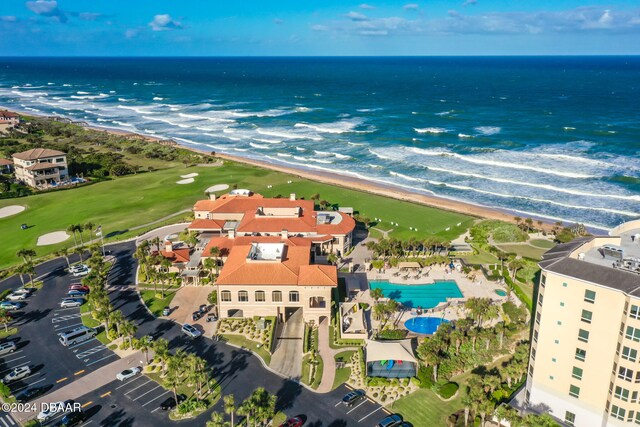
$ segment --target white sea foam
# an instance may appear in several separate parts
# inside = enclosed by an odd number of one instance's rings
[[[271,147],[267,145],[259,144],[251,142],[250,141],[249,145],[254,148],[259,149],[270,149]]]
[[[480,126],[474,128],[477,132],[483,135],[488,136],[500,133],[502,129],[500,128],[502,127],[492,126]]]
[[[69,84],[65,84],[67,83],[63,84],[63,87],[70,87],[73,85]]]
[[[375,156],[381,159],[390,160],[392,160],[391,157],[389,157],[385,155],[379,153],[373,150],[369,149],[368,150],[369,152]]]
[[[360,120],[354,121],[350,121],[345,120],[332,123],[317,124],[303,123],[297,123],[293,126],[296,128],[306,128],[314,130],[320,133],[341,134],[346,133],[355,132],[355,128],[360,124]]]
[[[277,153],[277,156],[282,157],[292,157],[292,155],[287,153]]]
[[[218,122],[235,123],[235,120],[225,118],[208,116],[195,114],[179,113],[178,115],[181,117],[190,119],[199,120],[206,120],[214,122]]]
[[[409,181],[418,182],[426,182],[428,181],[418,178],[412,177],[399,173],[392,171],[390,171],[389,174]]]
[[[163,101],[164,99],[165,98],[159,97],[153,97],[153,101]]]
[[[462,133],[458,133],[458,137],[461,138],[473,138],[473,136],[471,135],[466,134]]]
[[[567,131],[571,130],[575,130],[577,128],[569,126],[565,126],[565,127],[562,128]]]
[[[276,139],[258,138],[253,138],[255,141],[267,143],[272,144],[278,144],[284,142],[281,140]]]
[[[246,149],[234,147],[233,150],[240,152],[246,152],[250,150]]]
[[[133,101],[128,99],[122,98],[118,98],[118,101],[121,102],[131,102]]]
[[[151,134],[156,134],[156,132],[152,130],[148,129],[147,130],[145,127],[144,132]]]
[[[346,160],[351,158],[351,156],[338,153],[332,153],[336,158]]]
[[[112,123],[122,126],[126,127],[130,127],[133,128],[134,126],[134,125],[127,123],[116,120],[112,120]]]
[[[129,106],[117,105],[116,108],[121,109],[123,109],[133,111],[139,114],[156,114],[152,111],[146,110],[140,107]]]
[[[446,116],[451,114],[453,112],[451,111],[442,111],[444,112],[435,113],[436,116]]]
[[[154,121],[158,121],[166,123],[170,125],[182,128],[189,128],[190,126],[183,124],[173,122],[167,119],[159,118],[161,117],[156,117],[142,116],[143,119]]]
[[[414,128],[414,131],[421,134],[429,133],[434,134],[446,133],[448,130],[444,128],[436,127],[429,127],[425,128]]]
[[[302,151],[302,152],[306,151],[306,149],[302,147],[297,146],[295,147],[297,151]]]
[[[256,132],[262,135],[270,136],[279,138],[292,139],[309,139],[315,141],[320,141],[324,138],[316,135],[304,134],[300,134],[287,132],[283,130],[278,130],[257,128]]]
[[[75,92],[79,95],[86,95],[90,94],[89,92],[79,91]]]

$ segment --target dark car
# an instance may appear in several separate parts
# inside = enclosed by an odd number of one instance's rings
[[[68,296],[71,297],[84,297],[89,293],[81,290],[72,290],[68,292]]]
[[[83,422],[86,418],[84,412],[80,411],[73,411],[66,414],[56,425],[60,427],[62,426],[69,427],[77,425]]]
[[[352,406],[360,401],[365,399],[365,392],[362,390],[353,390],[345,395],[342,400],[342,403],[346,405],[347,406]]]
[[[282,424],[278,427],[301,427],[304,423],[304,421],[299,417],[289,419]]]
[[[159,404],[159,408],[163,410],[168,410],[172,409],[176,407],[176,402],[175,398],[172,396],[163,401]],[[180,403],[186,400],[186,396],[182,394],[181,394],[177,396],[178,398],[178,403]]]
[[[192,316],[192,320],[195,321],[199,320],[202,316],[202,313],[199,311],[195,311],[197,312],[193,312]]]
[[[166,308],[165,306],[162,312],[162,316],[169,316],[171,312],[171,308],[167,306]]]
[[[377,425],[377,427],[397,427],[401,425],[403,421],[403,419],[401,415],[397,414],[393,414],[389,416],[380,421]]]
[[[404,422],[397,427],[413,427],[413,425],[405,421],[406,422]]]
[[[23,403],[27,402],[36,397],[46,392],[47,388],[43,386],[37,386],[35,387],[28,388],[20,392],[15,396],[18,403]]]
[[[201,314],[205,314],[210,310],[210,306],[206,304],[202,304],[204,305],[200,305],[199,310],[198,310]]]
[[[218,320],[217,316],[214,314],[208,314],[206,318],[206,322],[214,322]]]

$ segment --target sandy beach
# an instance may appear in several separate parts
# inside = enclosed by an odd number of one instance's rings
[[[123,130],[89,125],[84,125],[83,127],[98,131],[145,140],[156,143],[171,143],[200,154],[213,156],[218,158],[285,173],[318,182],[379,195],[391,198],[420,204],[446,210],[465,214],[480,218],[495,219],[515,223],[514,217],[516,214],[504,211],[446,198],[409,192],[392,185],[384,185],[353,177],[320,171],[299,169],[281,165],[218,152],[202,150],[180,144],[172,140],[166,140],[151,136]],[[551,230],[554,225],[542,219],[544,223],[543,227],[547,230]],[[35,114],[16,111],[21,114],[36,116]]]

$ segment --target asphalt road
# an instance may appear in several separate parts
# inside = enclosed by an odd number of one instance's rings
[[[172,350],[180,348],[197,354],[208,362],[225,395],[233,394],[237,402],[241,402],[260,386],[277,396],[276,408],[290,416],[303,415],[307,420],[304,427],[339,427],[374,426],[387,412],[370,400],[355,408],[346,408],[338,403],[348,390],[345,386],[326,394],[317,394],[290,380],[286,380],[264,368],[258,358],[251,353],[204,337],[192,340],[180,332],[181,325],[169,320],[155,318],[144,307],[134,286],[136,262],[132,255],[136,245],[132,242],[107,246],[110,254],[116,256],[117,262],[109,276],[109,291],[113,305],[138,326],[137,337],[148,335],[167,339]],[[38,385],[48,385],[53,389],[110,362],[111,352],[92,341],[73,349],[65,348],[58,343],[55,331],[80,321],[74,315],[79,309],[59,310],[57,304],[74,278],[65,273],[66,261],[58,258],[35,267],[38,275],[46,274],[43,289],[30,299],[19,322],[19,350],[23,352],[25,361],[35,368],[35,373],[21,387],[28,386],[39,380]],[[127,393],[130,389],[116,381],[75,399],[85,405],[89,418],[86,425],[156,426],[173,425],[162,411],[155,411],[157,403],[149,400],[162,390],[157,387],[136,400],[137,390]],[[188,425],[204,425],[213,410],[222,411],[222,401]],[[22,283],[16,276],[0,282],[0,290],[19,287]],[[1,364],[0,369],[7,369]]]

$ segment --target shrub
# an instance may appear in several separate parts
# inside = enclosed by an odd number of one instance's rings
[[[448,399],[455,395],[459,387],[457,383],[453,382],[449,382],[435,388],[435,391],[444,399]]]
[[[434,385],[433,378],[433,370],[431,366],[427,367],[421,366],[418,371],[417,376],[419,382],[420,388],[430,388]]]
[[[6,399],[7,398],[11,395],[11,391],[9,387],[5,384],[4,383],[0,383],[0,395],[4,398]]]
[[[6,290],[1,292],[0,295],[0,300],[4,300],[7,296],[13,292],[13,290],[12,289],[8,289]]]
[[[395,340],[404,339],[406,336],[408,332],[407,330],[397,329],[386,329],[384,330],[379,332],[378,335],[378,339],[383,340]]]

